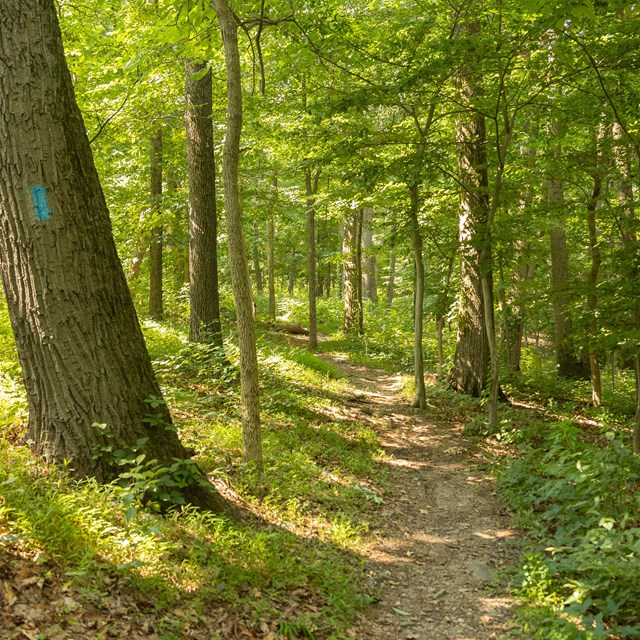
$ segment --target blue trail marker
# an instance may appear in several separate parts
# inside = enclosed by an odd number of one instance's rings
[[[50,219],[52,215],[46,193],[46,189],[44,185],[39,185],[30,188],[31,195],[33,201],[36,219],[41,223]]]

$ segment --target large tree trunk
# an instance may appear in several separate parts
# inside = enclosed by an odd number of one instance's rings
[[[212,115],[212,77],[210,71],[197,80],[192,75],[202,72],[206,65],[201,62],[191,62],[186,67],[186,131],[189,183],[189,271],[190,293],[190,340],[197,341],[203,337],[203,332],[216,345],[222,347],[217,258],[217,219],[215,173],[215,163]]]
[[[373,236],[373,227],[374,211],[373,207],[365,207],[364,210],[362,236],[362,247],[364,256],[363,269],[363,286],[365,294],[372,303],[376,304],[378,300],[377,281],[377,270],[376,257],[374,253]]]
[[[93,455],[110,443],[106,433],[110,431],[118,448],[130,448],[146,437],[146,458],[170,467],[178,459],[190,463],[161,398],[113,238],[110,220],[66,63],[53,0],[4,0],[0,36],[0,68],[23,69],[24,73],[0,73],[0,132],[3,142],[0,152],[0,266],[29,402],[28,435],[37,451],[54,462],[67,462],[76,475],[107,480],[114,472],[109,457]],[[225,503],[195,468],[195,482],[182,490],[186,499],[198,505],[224,509]],[[156,409],[150,405],[149,398],[160,400]],[[154,414],[159,420],[143,421]]]
[[[413,406],[423,409],[426,407],[426,394],[424,376],[423,337],[424,301],[425,279],[423,256],[423,241],[418,217],[419,205],[419,187],[417,183],[409,184],[410,194],[410,213],[415,270],[414,303],[414,371],[415,393]]]
[[[585,377],[584,364],[577,359],[573,340],[572,327],[572,321],[568,289],[569,285],[569,262],[566,231],[566,224],[564,214],[564,195],[562,182],[557,169],[552,169],[552,173],[547,182],[547,198],[550,214],[551,282],[551,292],[553,304],[554,328],[554,341],[558,376],[569,378],[576,378]],[[556,150],[556,155],[560,152]]]
[[[392,229],[391,227],[392,241],[389,270],[389,277],[387,285],[386,300],[386,308],[391,309],[393,302],[395,291],[395,287],[396,255],[396,243],[397,221],[397,216],[394,210],[392,220]]]
[[[481,113],[469,110],[459,117],[456,127],[456,138],[458,150],[458,172],[460,188],[459,205],[459,238],[461,261],[461,282],[459,315],[456,348],[450,379],[451,386],[455,390],[476,397],[480,395],[486,383],[490,358],[490,347],[485,320],[485,309],[493,306],[493,300],[484,300],[482,278],[490,277],[491,253],[487,231],[489,207],[485,118]],[[468,68],[462,70],[458,80],[462,101],[471,105],[482,90],[476,69]],[[461,36],[478,34],[479,25],[466,19],[459,25]]]
[[[242,122],[242,100],[241,77],[236,20],[226,0],[212,0],[219,22],[224,46],[227,76],[228,121],[225,140],[223,166],[225,206],[232,283],[236,308],[240,359],[243,438],[245,460],[262,470],[262,458],[257,353],[251,287],[242,227],[242,219],[239,194],[238,171]]]
[[[151,231],[149,255],[150,260],[149,267],[150,276],[149,285],[149,315],[153,320],[160,321],[163,317],[163,225],[157,219]],[[160,218],[161,214],[163,171],[162,145],[163,147],[162,130],[159,126],[151,140],[150,171],[150,195],[152,214],[155,218]]]
[[[317,192],[321,170],[318,168],[312,177],[311,169],[307,168],[305,172],[306,205],[307,221],[307,240],[308,262],[308,292],[309,314],[309,337],[308,348],[311,350],[316,350],[318,345],[317,338],[317,319],[316,300],[317,296],[316,285],[316,249],[315,226],[315,195]]]
[[[613,135],[616,145],[614,155],[616,167],[618,171],[618,201],[623,213],[621,224],[622,242],[625,261],[625,268],[630,285],[630,289],[637,291],[640,274],[640,257],[638,248],[637,227],[638,223],[635,210],[633,194],[632,177],[633,173],[628,148],[624,140],[624,133],[619,123],[615,123],[613,129]],[[636,389],[636,409],[633,436],[633,448],[635,453],[640,453],[640,343],[634,347],[633,355],[635,367]],[[636,331],[640,331],[640,300],[637,295],[631,304],[632,322]],[[640,162],[640,156],[636,159]]]

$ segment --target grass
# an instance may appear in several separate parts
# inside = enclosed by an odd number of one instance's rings
[[[357,613],[371,602],[359,552],[368,528],[368,515],[380,506],[383,455],[376,435],[370,428],[339,416],[340,395],[349,391],[339,371],[306,351],[261,337],[260,347],[265,473],[258,479],[242,464],[237,355],[232,344],[227,344],[227,359],[206,345],[189,345],[182,326],[145,322],[143,327],[161,384],[184,441],[198,450],[198,464],[257,515],[256,522],[239,523],[187,508],[161,517],[138,506],[118,484],[100,486],[91,481],[75,482],[64,472],[37,459],[15,439],[24,430],[24,401],[14,349],[3,350],[1,389],[5,424],[0,446],[0,555],[41,561],[52,581],[64,581],[76,600],[105,598],[101,583],[125,584],[136,608],[155,618],[161,639],[180,638],[188,629],[216,628],[216,616],[229,615],[249,629],[268,631],[276,637],[344,638]],[[68,611],[53,622],[73,637],[75,617]],[[6,318],[2,318],[0,338],[12,346]]]

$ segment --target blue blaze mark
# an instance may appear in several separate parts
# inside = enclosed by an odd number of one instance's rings
[[[41,223],[50,219],[52,215],[46,193],[46,189],[44,185],[39,185],[30,188],[31,195],[33,201],[36,219]]]

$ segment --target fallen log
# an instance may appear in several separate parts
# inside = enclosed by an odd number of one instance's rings
[[[301,325],[286,323],[265,322],[264,324],[269,328],[276,331],[288,333],[295,335],[303,335],[308,336],[310,331]]]

